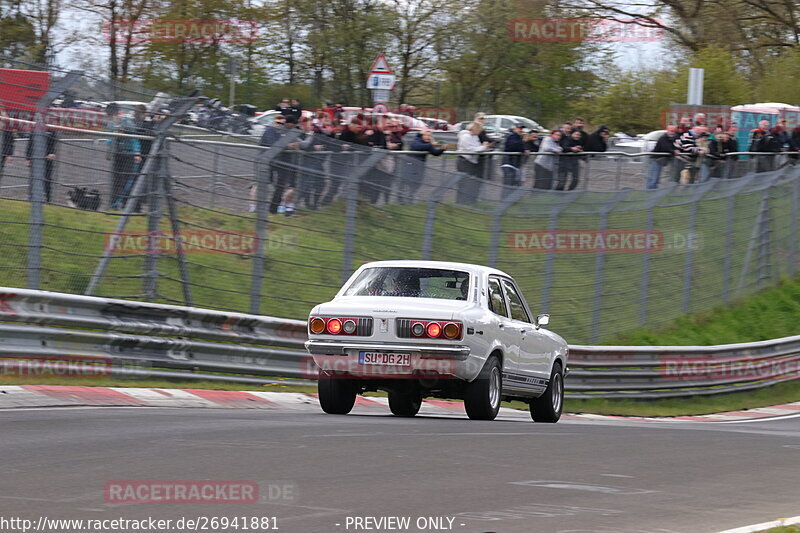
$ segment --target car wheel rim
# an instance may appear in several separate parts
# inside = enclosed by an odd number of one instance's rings
[[[554,377],[553,386],[553,394],[552,401],[553,409],[556,413],[560,412],[562,400],[562,383],[560,374],[556,374]]]
[[[496,408],[499,404],[500,398],[500,376],[499,371],[497,367],[493,367],[490,375],[489,384],[489,399],[492,409]]]

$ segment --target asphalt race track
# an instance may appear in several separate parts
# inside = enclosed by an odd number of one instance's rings
[[[125,408],[82,407],[0,410],[0,517],[100,519],[171,519],[209,517],[275,517],[279,532],[405,531],[625,533],[710,532],[800,514],[800,416],[737,423],[566,420],[554,425],[532,423],[523,417],[491,422],[470,422],[459,415],[405,419],[371,411],[342,416],[284,410]],[[107,483],[121,480],[251,480],[260,485],[259,502],[250,504],[108,504],[103,493]],[[367,517],[410,517],[409,529],[380,528],[379,522],[355,521]]]

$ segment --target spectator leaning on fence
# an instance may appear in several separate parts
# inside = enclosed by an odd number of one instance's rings
[[[484,127],[478,122],[474,121],[469,124],[466,129],[459,131],[457,137],[458,141],[457,152],[469,152],[458,156],[457,161],[457,170],[468,175],[459,181],[457,196],[457,202],[461,204],[473,203],[477,201],[480,191],[480,184],[478,180],[481,176],[481,168],[478,154],[489,150],[492,144],[488,141],[481,141],[479,137]]]
[[[512,187],[519,186],[523,183],[522,167],[523,155],[529,153],[525,142],[523,138],[523,124],[519,123],[514,125],[506,138],[503,150],[505,152],[514,153],[514,155],[506,155],[502,166],[503,174],[503,185],[507,187]]]
[[[561,153],[564,149],[560,144],[562,133],[560,130],[556,130],[542,140],[539,151],[540,156],[536,158],[534,188],[548,190],[552,188],[552,180],[559,164],[559,157],[551,154]]]
[[[300,143],[300,148],[308,153],[303,155],[300,166],[307,171],[302,174],[299,188],[298,205],[303,201],[309,210],[318,210],[325,184],[323,173],[325,156],[319,153],[325,150],[325,136],[322,129],[313,121],[301,121],[305,134]]]
[[[44,164],[45,172],[43,185],[44,187],[44,199],[46,203],[51,203],[52,182],[55,166],[55,162],[57,151],[58,139],[57,132],[53,130],[48,130],[42,133],[45,140],[45,157]],[[29,185],[29,200],[33,201],[33,174],[34,170],[33,161],[35,146],[35,135],[28,140],[25,157],[26,159],[25,165],[31,168],[31,181]]]
[[[698,133],[705,128],[698,126],[694,126],[689,130],[681,134],[675,142],[675,145],[679,152],[679,158],[684,167],[680,175],[680,183],[685,184],[694,183],[699,167],[699,159],[704,153],[703,149],[697,144]]]
[[[608,138],[610,133],[609,127],[605,125],[601,125],[598,129],[587,137],[584,147],[585,152],[605,152],[607,149]]]
[[[409,149],[414,152],[423,152],[402,156],[401,160],[404,166],[403,179],[400,198],[401,203],[410,203],[414,198],[418,190],[424,181],[426,161],[428,155],[440,156],[444,151],[438,142],[434,141],[431,131],[426,129],[419,132],[410,144]]]
[[[769,120],[761,120],[758,128],[751,130],[750,134],[749,149],[750,152],[781,153],[781,144],[779,139],[771,129]],[[754,156],[756,159],[756,172],[765,172],[774,170],[776,161],[774,156]]]
[[[664,134],[659,137],[652,151],[661,155],[654,155],[649,157],[648,175],[646,189],[657,189],[659,184],[661,174],[664,168],[675,161],[673,157],[679,153],[674,144],[679,137],[676,125],[668,125]]]
[[[697,165],[699,167],[700,179],[700,183],[706,182],[710,177],[713,161],[711,157],[709,157],[710,151],[710,134],[707,126],[701,126],[696,126],[697,139],[696,141],[698,146],[702,151],[698,158]]]
[[[286,130],[286,117],[281,114],[274,116],[272,123],[266,126],[259,143],[261,146],[270,147],[279,140]],[[250,201],[249,212],[256,212],[257,203],[256,205],[258,186],[257,182],[253,182],[250,187]],[[258,165],[259,171],[268,173],[267,180],[271,183],[273,179],[272,167],[262,168],[265,165]],[[288,104],[288,99],[283,100]],[[274,211],[277,212],[277,204]]]
[[[585,125],[585,120],[580,117],[576,117],[572,123],[572,132],[579,131],[581,137],[580,141],[581,146],[585,146],[588,136],[584,129]]]
[[[710,156],[713,161],[712,172],[712,177],[719,177],[725,179],[732,177],[734,168],[739,156],[730,154],[738,151],[738,141],[727,132],[723,132],[716,134],[714,139],[709,144]]]
[[[108,155],[112,162],[111,196],[110,209],[119,209],[125,207],[128,195],[138,174],[138,166],[141,162],[141,144],[139,139],[115,136],[106,140],[109,147]],[[130,134],[135,133],[132,119],[120,115],[118,106],[114,103],[110,103],[105,110],[107,121],[106,130],[113,133],[124,134]]]
[[[564,156],[559,158],[559,175],[555,190],[574,190],[579,183],[580,159],[577,155]],[[580,131],[572,130],[570,136],[566,143],[561,143],[565,153],[577,154],[584,151],[581,133]],[[566,184],[569,177],[569,185]]]
[[[13,158],[15,141],[13,128],[10,121],[3,119],[8,117],[4,105],[0,101],[0,179],[2,179],[4,167],[6,163],[11,163]]]

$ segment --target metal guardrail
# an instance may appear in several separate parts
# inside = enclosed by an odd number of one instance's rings
[[[123,376],[237,381],[255,383],[275,383],[270,377],[313,379],[315,366],[302,347],[306,338],[306,324],[302,321],[194,308],[21,289],[0,288],[0,372],[19,374],[23,370],[37,370],[45,361],[58,362],[45,367],[50,371],[74,375],[107,374]],[[570,375],[566,382],[568,396],[574,398],[656,398],[716,394],[759,388],[800,377],[800,336],[758,342],[712,346],[677,347],[607,346],[570,346]]]

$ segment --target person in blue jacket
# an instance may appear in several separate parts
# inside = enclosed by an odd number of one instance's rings
[[[518,123],[513,126],[505,139],[504,152],[514,153],[516,155],[506,155],[502,166],[503,172],[503,184],[507,187],[513,187],[521,185],[522,181],[522,169],[523,155],[529,154],[528,146],[523,137],[523,124]]]
[[[106,140],[109,147],[109,157],[112,161],[111,198],[109,209],[124,209],[139,171],[139,166],[142,161],[141,144],[140,140],[136,138],[115,136]],[[121,134],[136,134],[135,126],[131,118],[121,115],[118,105],[112,102],[105,109],[107,120],[106,131]]]
[[[422,130],[411,142],[409,148],[412,151],[425,153],[413,154],[403,156],[404,171],[404,177],[400,194],[400,201],[403,203],[410,203],[414,198],[418,190],[424,181],[426,160],[428,155],[440,156],[444,151],[439,142],[434,141],[430,130]]]

